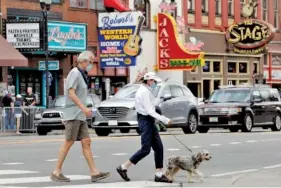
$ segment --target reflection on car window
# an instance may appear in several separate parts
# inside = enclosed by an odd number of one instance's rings
[[[166,86],[163,91],[161,96],[163,97],[168,94],[168,95],[172,96],[171,91],[169,86]]]
[[[185,96],[194,96],[193,93],[189,90],[190,89],[186,87],[182,87],[182,89],[184,93]]]
[[[280,100],[280,96],[278,90],[276,89],[271,89],[270,91],[272,96],[271,99],[271,101],[279,101]]]
[[[253,100],[260,99],[261,99],[261,96],[259,91],[255,90],[254,92],[253,90]]]
[[[260,92],[261,94],[261,98],[262,96],[263,101],[270,101],[270,92],[267,90],[261,90]]]
[[[136,85],[138,84],[134,85],[128,85],[124,87],[119,90],[118,91],[113,97],[114,98],[135,98],[136,91],[139,89],[140,85]]]
[[[250,100],[250,90],[236,90],[232,89],[230,90],[218,90],[214,91],[210,97],[209,98],[209,102],[213,103],[217,103],[242,102],[249,102]]]
[[[183,92],[180,86],[175,85],[171,85],[170,88],[171,88],[171,92],[173,97],[180,97],[184,96]]]

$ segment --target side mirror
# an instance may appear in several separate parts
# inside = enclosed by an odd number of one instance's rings
[[[166,101],[172,99],[172,95],[168,94],[165,94],[163,97],[164,101]]]
[[[254,103],[258,103],[262,102],[262,99],[261,98],[257,98],[253,100]]]

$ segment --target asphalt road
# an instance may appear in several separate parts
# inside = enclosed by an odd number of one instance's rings
[[[0,136],[0,187],[91,187],[142,187],[157,186],[178,187],[182,184],[183,187],[190,187],[194,186],[207,187],[260,186],[277,186],[281,187],[281,152],[280,148],[281,136],[281,132],[275,132],[260,130],[250,133],[228,133],[228,131],[213,131],[206,134],[184,135],[179,129],[172,132],[183,142],[195,152],[203,149],[207,149],[212,154],[212,161],[203,162],[199,169],[206,176],[202,184],[194,177],[195,183],[191,184],[187,183],[186,172],[179,173],[174,184],[161,184],[153,182],[154,172],[153,152],[136,166],[129,169],[129,175],[132,181],[128,183],[123,182],[115,170],[117,166],[129,158],[140,146],[140,137],[134,133],[130,134],[114,134],[109,137],[98,137],[92,133],[92,148],[97,166],[102,170],[112,172],[111,177],[97,183],[91,183],[89,178],[87,165],[82,155],[80,143],[76,143],[71,150],[64,165],[63,173],[73,180],[69,183],[55,183],[50,181],[49,176],[54,167],[59,148],[63,139],[63,135],[51,135],[43,137],[35,136]],[[173,155],[189,155],[191,154],[168,133],[163,133],[162,137],[165,149],[165,157]]]

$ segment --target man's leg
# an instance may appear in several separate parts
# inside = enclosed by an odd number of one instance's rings
[[[136,164],[150,153],[152,143],[153,131],[151,124],[148,120],[142,117],[143,118],[140,118],[138,123],[141,130],[141,145],[142,145],[141,149],[136,152],[131,158],[122,165],[117,167],[117,171],[120,175],[125,181],[130,181],[130,177],[129,179],[127,175],[127,170],[132,164],[136,165]]]
[[[104,179],[110,176],[110,173],[108,172],[101,172],[99,171],[94,163],[93,156],[91,149],[91,142],[90,135],[89,135],[87,122],[80,121],[82,122],[79,123],[81,123],[78,136],[78,140],[81,140],[83,154],[87,162],[90,169],[91,178],[92,182],[98,181],[99,180]]]
[[[158,182],[163,182],[172,183],[172,181],[167,178],[163,173],[162,171],[163,167],[163,161],[164,151],[162,142],[161,138],[157,129],[155,127],[154,132],[154,136],[152,140],[152,147],[154,151],[155,169],[156,167],[155,181]]]
[[[61,172],[63,163],[67,155],[69,150],[73,144],[76,140],[78,135],[79,129],[79,121],[75,120],[70,120],[72,121],[67,121],[65,124],[65,140],[59,151],[58,160],[55,169],[51,175],[51,179],[54,181],[65,182],[69,182],[70,180],[70,179],[64,176]]]

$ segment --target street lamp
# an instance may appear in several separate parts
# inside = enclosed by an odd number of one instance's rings
[[[46,89],[46,106],[48,109],[49,105],[49,77],[48,72],[49,74],[48,59],[49,54],[48,43],[48,13],[51,7],[52,0],[40,0],[40,4],[43,16],[44,24],[43,31],[44,29],[43,35],[44,39],[44,43],[45,59],[45,71]]]

